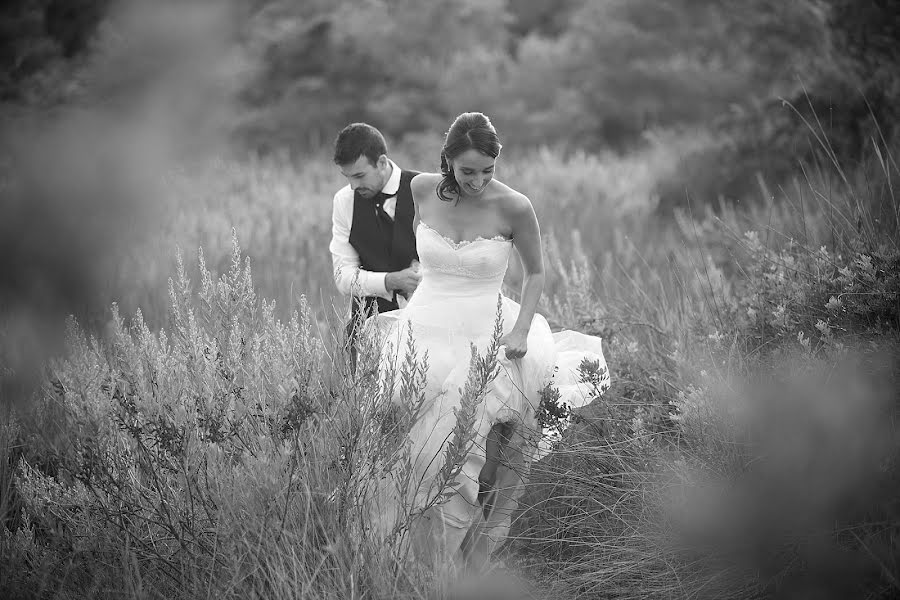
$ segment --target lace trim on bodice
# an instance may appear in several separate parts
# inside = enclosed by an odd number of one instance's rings
[[[447,274],[458,275],[480,280],[502,278],[508,267],[508,256],[512,240],[500,235],[489,238],[480,236],[472,240],[456,241],[444,235],[423,221],[419,222],[421,229],[417,234],[431,237],[431,241],[426,246],[419,244],[419,253],[423,266],[431,270]]]
[[[506,270],[506,265],[494,272],[485,272],[473,270],[461,265],[432,265],[431,270],[454,275],[460,275],[474,279],[491,279],[504,274]]]
[[[450,246],[455,250],[458,250],[473,243],[483,241],[512,242],[512,239],[499,234],[495,236],[488,238],[479,235],[474,240],[468,240],[456,241],[448,237],[429,225],[420,219],[419,224],[425,228],[431,231],[440,237]]]

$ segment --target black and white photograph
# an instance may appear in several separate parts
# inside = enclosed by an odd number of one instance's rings
[[[900,0],[7,0],[0,8],[0,598],[11,600],[644,600],[889,600],[900,591]]]

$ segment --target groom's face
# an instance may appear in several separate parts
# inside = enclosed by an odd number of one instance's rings
[[[387,181],[388,175],[388,161],[386,155],[381,155],[374,165],[363,154],[355,162],[339,166],[342,174],[348,179],[351,189],[357,192],[364,198],[371,198],[381,191]]]

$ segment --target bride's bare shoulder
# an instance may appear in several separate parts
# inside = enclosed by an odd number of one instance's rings
[[[421,173],[414,176],[410,183],[412,193],[414,198],[417,203],[426,202],[434,195],[438,184],[442,178],[441,174],[429,173]]]
[[[501,211],[508,215],[512,215],[524,213],[533,210],[530,199],[525,195],[498,181],[500,184],[496,197],[498,205]]]
[[[424,191],[428,189],[436,189],[436,187],[442,178],[441,174],[429,173],[420,173],[413,177],[410,184],[413,191],[418,192]]]

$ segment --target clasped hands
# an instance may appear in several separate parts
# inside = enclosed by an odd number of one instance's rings
[[[407,299],[412,295],[420,282],[422,277],[420,268],[420,264],[417,260],[413,260],[410,266],[400,271],[387,273],[385,276],[385,288],[391,292],[395,292],[399,295]]]

